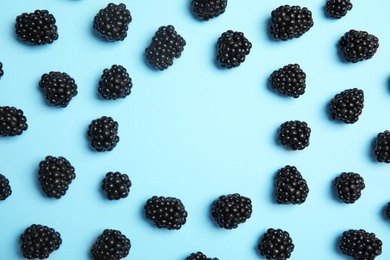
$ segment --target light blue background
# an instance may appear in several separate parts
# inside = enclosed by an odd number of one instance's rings
[[[25,228],[34,223],[48,225],[61,233],[63,244],[49,259],[89,259],[89,251],[96,237],[106,228],[120,229],[131,240],[132,246],[128,259],[184,260],[190,253],[199,251],[222,260],[245,259],[262,259],[256,249],[259,238],[270,227],[288,230],[296,246],[291,259],[346,259],[337,249],[337,240],[344,230],[362,228],[375,233],[384,243],[382,255],[377,259],[390,259],[390,223],[383,218],[382,211],[389,199],[390,165],[374,162],[371,153],[373,140],[378,133],[390,128],[389,61],[390,55],[389,0],[355,1],[353,9],[341,20],[328,19],[324,14],[325,0],[267,1],[229,0],[226,12],[218,18],[205,22],[198,21],[191,14],[189,0],[159,0],[124,1],[134,18],[124,42],[104,42],[92,32],[93,16],[111,1],[65,0],[3,1],[0,5],[0,60],[4,65],[4,75],[0,80],[0,106],[9,105],[23,109],[28,120],[28,130],[18,137],[0,138],[0,172],[9,178],[14,193],[6,200],[0,202],[0,260],[22,259],[19,249],[19,236]],[[282,4],[307,6],[313,13],[315,26],[300,38],[285,42],[273,42],[267,34],[267,26],[271,11]],[[37,9],[48,9],[57,19],[59,39],[50,46],[29,46],[17,40],[14,32],[15,16]],[[144,51],[159,26],[172,24],[187,42],[181,58],[174,61],[173,66],[162,72],[153,70],[144,62]],[[76,168],[76,177],[65,196],[59,200],[46,198],[41,191],[37,179],[38,164],[46,155],[65,156]],[[254,212],[249,220],[233,231],[218,228],[209,217],[209,205],[220,195],[237,192],[252,199]],[[159,230],[143,218],[143,204],[154,195],[179,197],[189,214],[186,224],[178,231]],[[311,192],[303,205],[277,205],[273,199],[273,179],[277,170],[288,164],[296,166],[308,183]],[[336,46],[338,39],[349,29],[366,30],[380,38],[380,47],[373,59],[355,64],[344,63],[339,59]],[[240,67],[230,70],[218,68],[215,63],[215,45],[220,34],[229,29],[243,32],[253,45],[250,55]],[[48,106],[38,88],[38,82],[42,74],[50,71],[64,71],[73,77],[78,85],[78,94],[65,109]],[[359,121],[352,126],[329,121],[327,110],[328,101],[338,92],[355,86],[365,91],[365,107]],[[267,87],[268,76],[275,70],[290,63],[299,63],[307,75],[307,92],[298,99],[281,97]],[[122,100],[108,101],[100,99],[97,93],[97,85],[103,69],[118,63],[127,68],[134,85],[130,96]],[[120,141],[114,151],[101,153],[91,150],[85,135],[90,121],[104,115],[111,116],[119,122]],[[277,129],[282,122],[296,119],[306,121],[312,129],[311,145],[303,151],[287,151],[276,142]],[[332,180],[343,171],[356,171],[365,178],[366,187],[360,200],[350,206],[340,202],[332,195]],[[133,182],[129,197],[119,201],[108,201],[100,191],[101,181],[107,171],[120,171],[128,174]]]

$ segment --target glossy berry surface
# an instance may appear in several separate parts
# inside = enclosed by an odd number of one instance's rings
[[[127,71],[123,66],[119,65],[112,65],[110,69],[104,69],[103,73],[99,82],[98,92],[103,99],[110,99],[114,100],[120,98],[124,98],[129,95],[130,95],[132,86],[132,80],[129,75]]]
[[[28,127],[27,123],[27,119],[24,115],[24,114],[23,110],[14,107],[6,106],[0,106],[0,136],[14,136],[21,135]]]
[[[341,121],[348,124],[352,124],[358,121],[359,117],[362,113],[364,106],[364,92],[360,89],[354,88],[345,90],[340,93],[336,94],[334,98],[330,101],[329,108],[332,119]]]
[[[204,254],[201,252],[195,252],[197,253],[193,253],[188,256],[187,256],[185,260],[218,260],[218,258],[209,258]]]
[[[295,150],[302,150],[308,146],[309,146],[310,137],[311,133],[311,129],[306,122],[297,120],[291,120],[293,121],[288,121],[282,124],[279,129],[278,135],[278,139],[280,143],[290,149]]]
[[[366,31],[350,30],[343,35],[340,39],[338,43],[338,47],[341,55],[346,61],[354,63],[366,60],[371,59],[377,51],[379,47],[379,39],[374,35],[370,34]]]
[[[358,200],[361,196],[362,189],[363,191],[365,187],[364,179],[358,173],[350,172],[344,172],[334,179],[334,188],[338,198],[348,204],[351,204]]]
[[[384,209],[384,215],[387,220],[390,220],[390,202],[388,203],[387,203]]]
[[[118,130],[119,124],[110,117],[102,116],[102,117],[91,121],[88,130],[87,134],[91,145],[95,150],[100,152],[105,151],[110,151],[116,146],[119,141]]]
[[[373,233],[369,233],[362,229],[356,230],[351,229],[343,232],[339,240],[339,248],[343,254],[351,257],[355,260],[373,260],[382,253],[382,241]]]
[[[226,9],[227,5],[227,0],[192,0],[191,3],[192,9],[194,13],[198,19],[206,21],[210,19],[218,16],[224,13]]]
[[[288,232],[280,229],[276,229],[270,228],[263,235],[258,244],[258,249],[261,255],[267,259],[271,259],[284,260],[290,258],[292,253],[294,249],[294,245],[292,240]]]
[[[327,0],[326,5],[326,11],[329,17],[338,18],[340,18],[346,15],[348,11],[350,11],[351,10],[353,6],[350,0]]]
[[[309,192],[309,189],[306,180],[302,176],[295,166],[290,166],[288,165],[278,170],[275,179],[275,196],[277,204],[301,204],[305,202]]]
[[[3,66],[3,65],[0,61],[0,78],[4,75]]]
[[[109,229],[105,229],[101,235],[99,235],[92,247],[91,251],[91,255],[93,260],[118,260],[126,258],[128,255],[131,247],[131,243],[129,239],[123,234],[119,230]]]
[[[8,198],[12,193],[12,191],[11,187],[9,183],[9,181],[4,175],[0,174],[0,200],[4,200]]]
[[[107,198],[110,200],[118,200],[122,198],[126,198],[129,194],[130,188],[132,184],[127,174],[123,174],[119,172],[108,172],[102,182],[102,189],[106,194]]]
[[[390,163],[390,133],[387,129],[386,131],[379,133],[375,139],[374,144],[374,154],[378,162]]]
[[[279,69],[274,71],[271,75],[269,81],[271,87],[278,92],[283,95],[291,97],[296,98],[305,93],[306,85],[306,73],[300,68],[299,64],[289,64]]]
[[[216,58],[220,66],[228,69],[237,67],[244,62],[247,55],[249,54],[252,47],[252,43],[245,37],[243,32],[229,30],[223,33],[222,33],[217,42],[217,53]]]

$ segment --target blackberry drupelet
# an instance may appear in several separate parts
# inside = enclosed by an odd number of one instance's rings
[[[129,75],[127,71],[123,66],[119,65],[112,65],[110,69],[104,69],[103,73],[99,82],[98,91],[103,99],[112,99],[114,100],[120,98],[124,98],[129,95],[130,95],[132,86],[132,80]]]
[[[246,57],[250,52],[252,45],[250,41],[244,36],[244,33],[236,31],[229,30],[223,33],[222,33],[217,42],[217,51],[216,58],[221,67],[228,68],[228,69],[237,67],[244,62]]]
[[[128,195],[132,184],[127,174],[123,174],[119,172],[108,172],[102,182],[102,189],[106,194],[107,198],[110,200],[118,200],[122,198],[126,198]]]
[[[239,194],[235,193],[236,194],[223,195],[214,201],[211,206],[211,215],[217,224],[221,227],[227,229],[233,229],[237,228],[239,224],[246,222],[246,220],[250,218],[252,213],[252,203],[250,199]]]
[[[374,154],[378,162],[390,163],[390,133],[387,129],[386,131],[379,133],[375,139],[374,144]]]
[[[8,198],[12,193],[12,191],[11,187],[9,183],[9,181],[4,175],[0,174],[0,200],[4,200]]]
[[[379,39],[374,35],[368,33],[368,32],[364,31],[350,30],[344,34],[339,41],[338,44],[339,51],[346,61],[354,63],[370,59],[373,57],[379,47]]]
[[[287,121],[280,126],[278,134],[278,139],[281,143],[283,145],[293,150],[302,150],[308,146],[311,132],[311,128],[303,121],[293,120],[291,121]]]
[[[156,32],[149,46],[145,50],[145,57],[148,62],[152,67],[161,71],[166,69],[173,64],[174,58],[179,58],[183,52],[186,42],[182,36],[177,33],[175,29],[171,24],[167,26],[161,26]]]
[[[270,20],[269,31],[271,36],[275,39],[284,41],[289,39],[298,38],[308,31],[314,24],[311,11],[304,7],[302,8],[299,6],[282,5],[272,11]]]
[[[4,75],[3,66],[3,65],[0,61],[0,78]]]
[[[6,106],[0,106],[0,136],[12,136],[21,135],[28,127],[27,123],[27,119],[24,115],[24,112],[20,109],[14,107]]]
[[[45,226],[41,225],[33,224],[24,231],[20,238],[21,240],[21,250],[25,258],[30,259],[44,259],[48,258],[50,254],[56,250],[58,250],[62,242],[60,234],[52,228]]]
[[[390,220],[390,202],[388,203],[387,204],[384,209],[384,215],[386,219]]]
[[[91,250],[92,260],[119,260],[124,258],[128,256],[131,247],[131,243],[129,239],[118,230],[109,229],[105,229],[102,234],[98,236]]]
[[[304,203],[309,193],[309,189],[306,180],[302,176],[295,166],[290,166],[288,165],[283,168],[279,169],[276,175],[275,182],[275,196],[277,204],[300,204]]]
[[[336,193],[340,200],[341,200],[348,204],[351,204],[358,200],[361,196],[361,193],[365,186],[364,180],[359,174],[351,172],[344,172],[334,179],[334,188]]]
[[[151,221],[159,228],[165,228],[171,230],[178,230],[186,223],[187,213],[183,204],[181,200],[173,197],[154,196],[147,200],[144,209],[145,217]]]
[[[340,93],[336,94],[334,98],[330,102],[329,106],[331,117],[332,119],[341,121],[348,124],[352,124],[358,121],[359,117],[363,111],[364,103],[364,92],[360,89],[354,88],[345,90]]]
[[[351,10],[353,6],[350,0],[327,0],[326,5],[326,11],[329,17],[338,18],[344,17],[347,13],[347,12]]]
[[[267,259],[271,259],[284,260],[290,258],[292,253],[294,249],[294,245],[292,240],[288,232],[280,229],[276,229],[270,228],[263,236],[258,244],[258,249],[261,255]]]
[[[132,20],[130,12],[126,7],[126,5],[122,3],[119,4],[109,3],[106,7],[102,9],[95,15],[93,23],[93,27],[96,32],[102,37],[108,41],[123,41],[127,36],[128,26]]]
[[[119,124],[110,117],[102,116],[103,117],[93,120],[89,126],[87,134],[91,145],[95,150],[100,152],[105,151],[111,151],[117,144],[119,141],[118,130]]]
[[[198,253],[193,253],[187,257],[186,256],[186,260],[218,260],[218,258],[209,258],[201,252],[196,252]]]
[[[18,37],[23,41],[32,45],[39,45],[50,44],[57,40],[59,36],[57,31],[56,18],[46,10],[36,10],[31,13],[23,13],[16,17],[15,31]]]
[[[280,94],[291,97],[296,98],[305,93],[306,83],[306,73],[302,70],[298,64],[289,64],[279,69],[274,71],[271,75],[269,81],[272,88],[280,93]]]
[[[382,253],[382,241],[373,233],[369,233],[362,229],[356,230],[350,229],[352,230],[344,231],[339,241],[339,248],[343,254],[351,257],[355,260],[373,260]]]
[[[227,5],[227,0],[192,0],[191,3],[194,14],[196,15],[198,19],[205,21],[210,20],[208,19],[214,18],[224,13],[226,9]]]

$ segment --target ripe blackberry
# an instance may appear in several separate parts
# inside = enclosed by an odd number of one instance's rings
[[[173,59],[180,57],[184,49],[186,42],[182,36],[177,33],[175,29],[171,24],[167,26],[161,26],[156,32],[149,46],[145,50],[145,55],[146,59],[152,67],[161,71],[166,69],[173,64]]]
[[[218,225],[223,228],[228,229],[233,229],[237,228],[239,224],[246,222],[246,220],[250,218],[252,213],[252,203],[250,199],[239,194],[235,193],[236,194],[223,195],[214,201],[211,206],[211,215]]]
[[[193,10],[194,14],[196,15],[198,19],[205,21],[218,16],[224,13],[226,9],[227,5],[227,0],[192,0],[191,3]]]
[[[292,240],[288,232],[280,229],[276,229],[270,228],[263,236],[258,244],[258,249],[261,255],[269,259],[273,259],[284,260],[290,258],[292,253],[294,249],[294,245]]]
[[[98,236],[91,250],[92,260],[119,260],[124,258],[128,256],[131,247],[131,243],[129,239],[118,230],[109,229],[105,229],[102,234]]]
[[[4,75],[3,66],[3,65],[0,61],[0,78]]]
[[[128,26],[132,19],[130,12],[126,7],[126,5],[122,3],[119,4],[109,3],[106,7],[102,9],[95,15],[93,23],[93,27],[96,32],[102,37],[108,41],[123,41],[127,36]]]
[[[283,168],[279,169],[276,175],[275,182],[275,196],[277,204],[300,204],[304,203],[309,193],[309,189],[305,179],[303,178],[301,174],[296,167],[287,165]]]
[[[294,120],[292,121],[287,121],[280,126],[278,135],[278,139],[281,143],[283,145],[293,150],[302,150],[309,145],[309,141],[311,132],[311,128],[307,124],[307,123],[303,121]]]
[[[347,12],[351,10],[353,6],[350,0],[327,0],[326,5],[326,11],[329,16],[335,18],[339,18],[344,17],[347,13]]]
[[[187,259],[185,260],[218,260],[218,258],[209,258],[201,252],[196,252],[198,253],[193,253],[185,258]]]
[[[27,119],[24,115],[24,112],[20,109],[14,107],[6,106],[0,106],[0,136],[12,136],[21,135],[28,127],[27,123]]]
[[[304,7],[302,8],[299,6],[282,5],[272,11],[270,21],[269,31],[271,36],[276,39],[285,41],[289,39],[298,38],[308,31],[314,24],[311,11]]]
[[[30,259],[36,259],[34,258],[43,259],[48,258],[50,254],[56,250],[58,250],[62,242],[61,238],[60,233],[56,232],[53,228],[41,225],[33,224],[24,231],[20,238],[21,240],[21,250],[25,258]]]
[[[132,184],[127,174],[123,174],[119,172],[108,172],[102,182],[102,188],[105,192],[109,200],[118,200],[121,198],[126,198],[128,195]]]
[[[216,58],[219,63],[221,67],[228,68],[233,68],[238,66],[245,61],[245,57],[249,54],[252,46],[251,42],[244,36],[244,33],[236,31],[229,30],[221,34],[218,40],[217,45],[217,53]]]
[[[31,13],[23,13],[16,17],[15,31],[18,37],[23,41],[28,43],[32,45],[39,45],[50,44],[57,40],[59,36],[57,32],[57,28],[56,21],[55,17],[46,10],[36,10]]]
[[[338,43],[338,47],[341,54],[345,59],[346,61],[354,63],[365,60],[371,59],[376,52],[379,46],[379,42],[378,38],[374,35],[370,34],[365,31],[350,30],[344,34],[341,38]]]
[[[178,230],[186,223],[187,213],[184,206],[181,201],[182,200],[172,197],[154,196],[147,200],[144,209],[145,217],[150,220],[159,228],[166,228],[170,230]]]
[[[269,81],[272,88],[280,93],[280,94],[291,97],[296,98],[305,93],[306,83],[306,73],[302,70],[298,64],[289,64],[279,69],[274,71],[271,75]]]
[[[11,187],[9,183],[9,181],[4,175],[0,174],[0,200],[4,200],[8,198],[12,193],[12,191]]]
[[[369,233],[362,229],[358,230],[354,230],[350,229],[352,230],[344,231],[339,241],[339,248],[343,254],[351,257],[355,260],[373,260],[382,253],[382,241],[373,233]]]
[[[364,180],[359,174],[351,172],[344,172],[334,179],[334,188],[339,199],[345,202],[346,203],[351,204],[353,203],[361,197],[361,193],[365,186]]]
[[[390,133],[387,129],[386,131],[379,133],[376,138],[374,142],[374,155],[375,155],[378,162],[390,163]]]
[[[329,107],[332,119],[341,121],[348,124],[352,124],[358,121],[360,115],[361,115],[364,105],[364,92],[360,89],[354,88],[345,90],[340,93],[336,94],[334,98],[330,102]]]
[[[386,219],[390,220],[390,201],[385,207],[384,211],[384,215]]]
[[[119,141],[118,130],[118,123],[111,118],[112,117],[102,116],[102,117],[91,121],[91,123],[89,126],[87,134],[91,145],[95,150],[100,152],[103,151],[110,151],[116,146]]]
[[[114,100],[118,98],[124,98],[129,95],[130,95],[132,86],[132,81],[129,75],[124,67],[120,65],[112,65],[111,69],[104,69],[103,73],[99,82],[98,92],[99,92],[102,98],[107,99],[112,99]]]

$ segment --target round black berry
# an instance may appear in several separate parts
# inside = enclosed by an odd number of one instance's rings
[[[195,252],[197,253],[193,253],[186,257],[186,260],[218,260],[218,258],[209,258],[204,254],[201,252]]]
[[[103,117],[93,120],[89,126],[87,134],[91,145],[96,151],[110,151],[116,146],[119,141],[118,130],[118,123],[110,117],[104,116]]]
[[[28,127],[27,123],[27,119],[24,115],[24,112],[20,109],[14,107],[6,106],[0,106],[0,136],[12,136],[21,135]]]
[[[99,92],[102,98],[107,99],[112,99],[114,100],[120,98],[124,98],[129,95],[130,95],[132,86],[132,81],[127,71],[123,66],[119,65],[112,65],[111,69],[104,69],[103,73],[99,82],[98,92]]]
[[[306,73],[302,70],[298,64],[289,64],[279,69],[274,71],[271,75],[269,81],[271,87],[278,92],[283,95],[292,97],[297,98],[301,95],[305,93],[306,83]]]
[[[390,220],[390,202],[388,203],[387,203],[384,209],[384,215],[386,219]]]
[[[290,166],[288,165],[278,170],[275,179],[275,196],[277,204],[300,204],[304,203],[309,193],[309,189],[306,180],[302,176],[295,166]]]
[[[258,249],[261,255],[267,259],[271,259],[284,260],[290,258],[292,253],[294,249],[294,245],[292,240],[288,232],[280,229],[276,229],[270,228],[263,236],[258,244]]]
[[[198,19],[205,21],[218,16],[224,13],[226,9],[227,5],[227,0],[192,0],[191,3],[192,8],[194,13]]]
[[[341,121],[348,124],[352,124],[358,121],[360,115],[361,115],[364,105],[364,92],[360,89],[354,88],[345,90],[340,93],[336,94],[334,98],[330,102],[329,106],[331,117],[332,119]]]
[[[350,11],[351,10],[353,6],[350,0],[327,0],[326,5],[326,13],[327,13],[329,17],[338,18],[340,18],[346,15],[348,11]]]
[[[390,163],[390,132],[387,130],[378,134],[374,141],[374,154],[378,162]]]
[[[9,183],[9,181],[4,175],[0,174],[0,200],[4,200],[8,198],[12,193],[12,191],[11,187]]]
[[[355,260],[373,260],[382,253],[382,241],[373,233],[369,233],[362,229],[358,230],[351,230],[353,229],[343,232],[339,240],[339,248],[343,254],[351,257]]]
[[[334,179],[334,188],[336,193],[340,200],[344,201],[344,202],[349,204],[353,203],[358,200],[361,196],[361,192],[365,187],[364,179],[357,173],[349,172],[344,172]]]
[[[302,150],[308,146],[311,132],[311,128],[304,121],[292,120],[293,121],[288,121],[282,124],[279,129],[278,135],[278,139],[281,143],[283,145],[293,150]]]
[[[126,198],[128,195],[132,184],[127,174],[123,174],[119,172],[108,172],[102,182],[102,189],[106,194],[108,199],[111,200],[118,200],[122,198]]]
[[[91,250],[92,260],[119,260],[124,258],[128,256],[131,247],[131,243],[129,239],[118,230],[109,229],[105,229],[102,234],[98,236]]]
[[[3,65],[0,61],[0,78],[4,75],[3,66]]]
[[[361,61],[367,60],[372,58],[376,52],[379,46],[379,39],[375,36],[365,31],[350,30],[344,34],[339,41],[338,44],[339,51],[346,61],[354,63]]]

